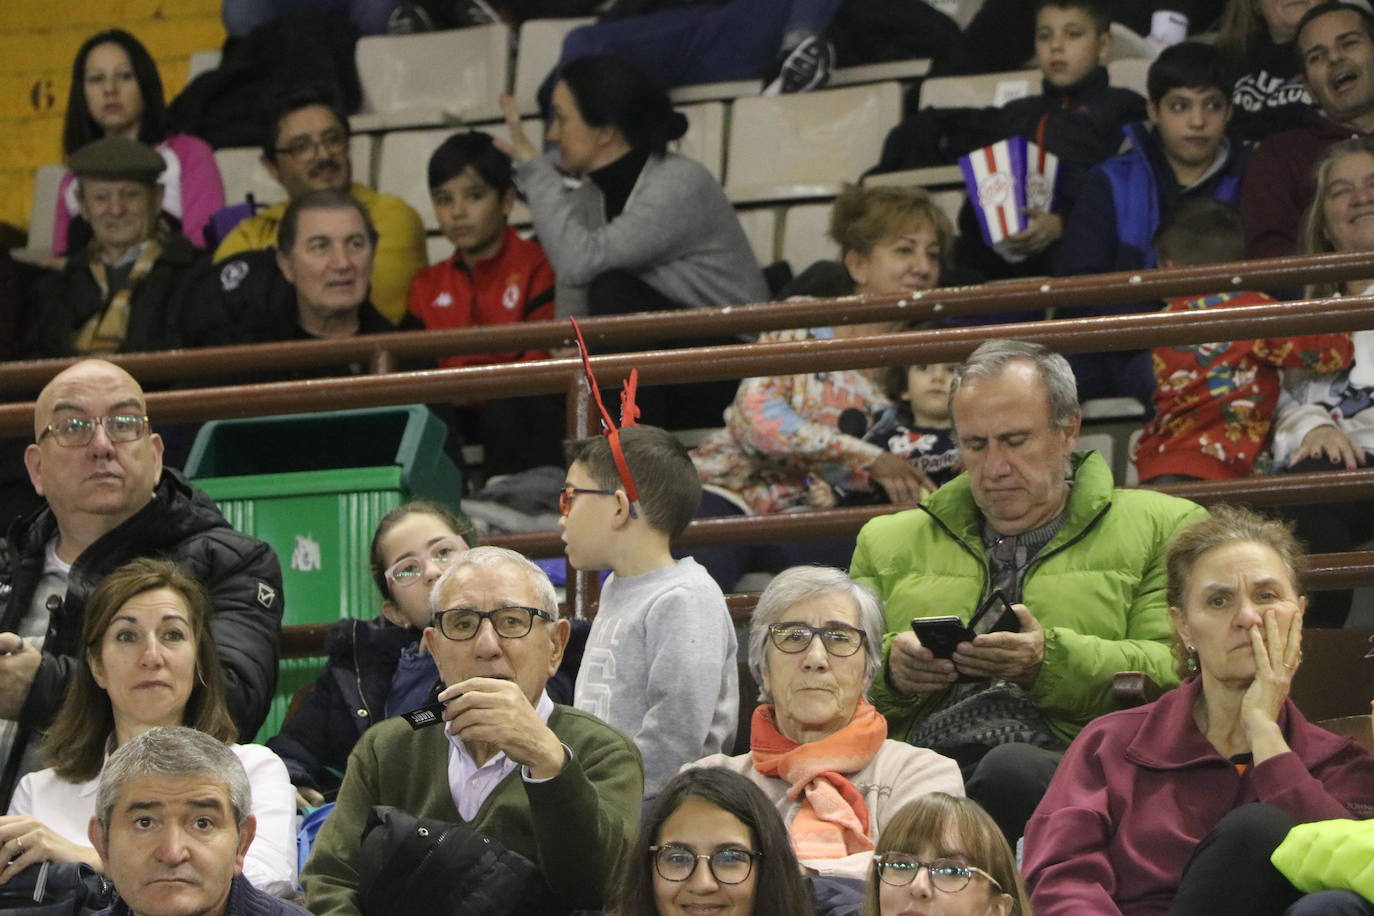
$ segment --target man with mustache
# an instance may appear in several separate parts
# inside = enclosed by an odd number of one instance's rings
[[[287,192],[288,199],[238,223],[215,251],[214,262],[221,263],[240,253],[278,245],[278,231],[289,203],[311,191],[332,190],[349,193],[367,212],[378,235],[372,281],[372,299],[381,314],[395,325],[405,315],[409,285],[414,272],[427,265],[424,229],[419,215],[401,199],[377,192],[352,180],[348,120],[331,96],[318,89],[307,87],[294,90],[270,102],[265,118],[262,164]]]
[[[102,771],[88,835],[119,895],[114,905],[99,916],[305,916],[306,910],[254,888],[242,875],[243,861],[256,832],[250,785],[242,765],[232,751],[211,736],[190,728],[165,726],[151,729],[117,748]]]
[[[1339,2],[1322,2],[1308,11],[1298,23],[1295,44],[1308,91],[1320,111],[1311,112],[1304,126],[1277,134],[1260,145],[1247,169],[1241,191],[1240,210],[1245,231],[1247,259],[1295,255],[1304,215],[1315,194],[1313,167],[1335,141],[1374,132],[1374,17],[1365,7]]]

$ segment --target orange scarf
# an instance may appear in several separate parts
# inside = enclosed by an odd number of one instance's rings
[[[869,836],[870,820],[864,797],[843,774],[860,771],[874,758],[887,736],[887,721],[868,701],[860,699],[852,720],[840,730],[817,741],[799,744],[781,734],[776,725],[774,706],[766,703],[757,707],[752,718],[751,749],[755,768],[762,774],[778,777],[789,783],[788,797],[803,802],[789,829],[793,849],[799,859],[835,859],[875,848]]]

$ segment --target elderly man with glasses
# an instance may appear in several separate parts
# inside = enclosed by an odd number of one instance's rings
[[[238,223],[225,237],[213,256],[218,265],[240,254],[277,246],[279,229],[289,202],[317,190],[345,191],[367,210],[377,235],[371,297],[378,310],[392,323],[399,323],[405,314],[410,282],[417,270],[426,266],[425,233],[419,214],[398,197],[381,193],[353,180],[347,118],[331,96],[313,88],[297,88],[269,102],[264,120],[262,164],[287,193],[288,198]],[[236,270],[230,270],[222,277],[227,291],[234,280]]]
[[[5,764],[0,800],[6,807],[18,777],[45,765],[39,758],[40,731],[57,711],[77,658],[86,599],[104,575],[132,558],[150,556],[174,560],[199,578],[210,591],[215,611],[211,624],[224,674],[227,703],[242,740],[250,740],[264,721],[274,689],[282,605],[280,565],[270,545],[233,530],[209,498],[175,471],[162,467],[163,439],[150,429],[143,389],[126,371],[103,360],[82,360],[58,374],[40,393],[35,406],[35,439],[23,456],[33,487],[47,504],[11,527],[0,562],[0,753]]]
[[[450,886],[426,889],[426,896],[444,894],[450,912],[465,912],[473,876],[495,856],[513,864],[504,875],[529,867],[542,879],[511,888],[490,882],[476,889],[489,904],[495,896],[509,913],[599,909],[613,872],[637,823],[644,778],[638,751],[629,739],[589,714],[552,703],[544,688],[562,658],[569,634],[569,621],[559,618],[554,589],[542,570],[520,555],[501,548],[479,546],[457,558],[436,584],[430,602],[436,614],[422,636],[445,684],[436,707],[385,721],[366,732],[352,751],[335,810],[322,828],[302,877],[310,911],[318,916],[363,913],[396,889],[386,880],[397,860],[417,854],[400,836],[378,843],[379,819],[388,807],[419,819],[429,835],[452,830],[458,836],[446,844],[444,867],[429,872]]]

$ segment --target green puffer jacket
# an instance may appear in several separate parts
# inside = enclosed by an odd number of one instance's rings
[[[1207,513],[1193,502],[1149,491],[1114,489],[1110,469],[1098,454],[1090,452],[1073,455],[1074,482],[1063,527],[1030,565],[1023,581],[1023,601],[1045,629],[1044,664],[1029,694],[1056,734],[1068,741],[1091,719],[1116,708],[1111,695],[1111,680],[1118,671],[1142,670],[1165,688],[1179,683],[1169,646],[1171,629],[1165,598],[1164,548],[1177,532]],[[894,634],[909,630],[912,618],[955,614],[966,622],[992,587],[980,532],[980,519],[966,474],[944,485],[919,508],[871,520],[860,533],[850,575],[874,589],[884,602],[887,628],[883,649],[884,665],[870,691],[870,700],[888,718],[890,735],[904,737],[915,722],[940,704],[942,693],[912,698],[893,689],[886,677],[886,660]]]
[[[1374,821],[1333,820],[1302,824],[1294,827],[1272,855],[1272,863],[1297,888],[1307,894],[1325,890],[1351,890],[1374,903]]]

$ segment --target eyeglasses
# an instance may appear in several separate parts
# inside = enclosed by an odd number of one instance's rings
[[[963,890],[970,882],[974,874],[980,875],[991,883],[998,891],[1002,890],[1000,884],[987,872],[979,868],[963,864],[957,860],[939,859],[929,862],[922,862],[908,855],[900,853],[885,853],[875,857],[874,864],[881,882],[892,886],[907,887],[914,881],[922,868],[926,869],[933,887],[944,893],[956,893]]]
[[[409,556],[394,564],[385,571],[385,579],[394,586],[408,587],[422,580],[425,572],[425,558],[417,556]],[[440,539],[429,546],[428,553],[429,561],[442,568],[467,550],[468,546],[462,538],[457,536]]]
[[[859,651],[865,643],[865,634],[857,628],[836,623],[825,627],[815,627],[805,623],[795,621],[772,624],[768,627],[771,642],[780,651],[791,654],[801,653],[809,649],[814,638],[819,637],[827,653],[836,657],[849,657]]]
[[[298,137],[282,147],[273,148],[275,153],[286,155],[297,159],[301,159],[313,154],[317,147],[323,150],[326,154],[335,154],[346,148],[349,142],[349,136],[347,132],[340,130],[331,130],[322,134],[317,138],[305,136]]]
[[[762,857],[762,853],[739,847],[721,848],[710,854],[698,854],[692,849],[684,845],[670,843],[648,847],[653,856],[654,866],[659,876],[668,881],[679,882],[688,880],[695,871],[700,860],[705,860],[714,879],[720,884],[735,885],[747,880],[751,873],[754,860]]]
[[[571,512],[576,495],[582,494],[603,495],[614,496],[617,490],[609,489],[579,488],[568,483],[559,493],[559,514],[565,517]]]
[[[65,447],[82,447],[92,442],[97,424],[103,428],[107,438],[112,442],[122,442],[135,441],[143,436],[147,428],[148,416],[113,415],[92,418],[72,417],[50,423],[39,433],[38,442],[50,434],[58,445]]]
[[[483,620],[489,620],[498,637],[509,639],[520,639],[531,631],[535,617],[551,622],[555,618],[546,612],[529,607],[509,606],[488,611],[460,608],[454,608],[435,613],[431,623],[447,638],[454,641],[469,641],[478,634]]]

